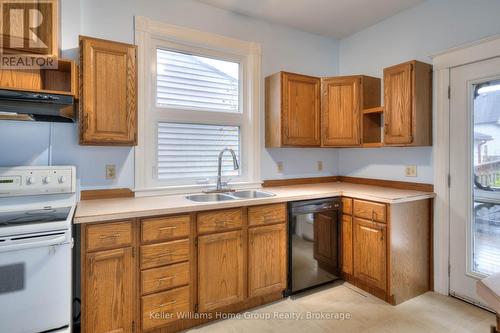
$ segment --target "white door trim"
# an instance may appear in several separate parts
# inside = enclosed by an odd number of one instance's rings
[[[434,190],[436,194],[434,209],[434,290],[444,295],[449,295],[449,239],[450,235],[449,230],[450,217],[449,212],[449,190],[448,181],[450,157],[449,127],[450,123],[450,102],[448,94],[450,83],[450,69],[456,67],[500,56],[500,35],[496,35],[440,53],[433,56],[434,78],[434,92],[433,96],[434,114],[434,135],[433,150]]]

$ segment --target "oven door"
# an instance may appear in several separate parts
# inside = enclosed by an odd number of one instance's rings
[[[0,237],[0,332],[19,333],[29,333],[55,330],[70,326],[71,305],[71,231],[64,231],[5,237]]]

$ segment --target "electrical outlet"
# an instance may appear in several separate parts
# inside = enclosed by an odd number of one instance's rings
[[[113,163],[112,165],[106,165],[105,167],[106,177],[104,178],[109,179],[115,179],[116,175],[116,167]]]
[[[323,171],[323,161],[317,161],[317,171]]]
[[[405,176],[408,177],[417,177],[417,166],[415,165],[410,165],[405,167]]]
[[[279,173],[283,173],[284,168],[283,163],[282,161],[278,161],[276,164],[278,174]]]

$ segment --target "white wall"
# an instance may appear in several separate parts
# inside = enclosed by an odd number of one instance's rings
[[[78,53],[78,34],[131,43],[134,41],[134,30],[133,19],[135,15],[147,16],[160,21],[261,43],[262,47],[262,77],[281,70],[285,70],[318,76],[338,74],[338,41],[238,15],[191,0],[61,0],[62,52],[63,56],[77,59]],[[117,187],[134,187],[134,149],[115,147],[82,147],[77,144],[77,125],[57,124],[52,125],[52,153],[49,157],[49,139],[50,125],[41,123],[31,124],[0,121],[0,166],[31,163],[42,164],[73,164],[77,166],[82,188]],[[337,151],[330,149],[279,149],[269,150],[262,149],[262,179],[268,179],[337,174]],[[106,164],[116,164],[118,179],[111,181],[104,179],[104,169]],[[284,167],[284,174],[277,173],[275,163],[282,160]],[[315,172],[318,159],[324,161],[324,172]],[[12,145],[17,145],[22,141],[23,150],[13,151]],[[264,99],[262,94],[262,129],[264,129]],[[262,131],[262,147],[264,144],[264,135]]]
[[[340,42],[339,69],[341,74],[366,74],[382,78],[383,68],[409,60],[415,59],[431,63],[429,56],[446,49],[491,35],[500,33],[500,0],[428,0],[421,5],[403,12],[345,39]],[[433,183],[432,164],[432,148],[385,148],[383,149],[343,149],[339,151],[339,171],[341,175]],[[404,176],[404,165],[418,165],[417,178],[408,178]]]

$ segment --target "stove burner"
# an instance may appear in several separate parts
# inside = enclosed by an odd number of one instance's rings
[[[0,227],[19,225],[25,224],[44,223],[61,221],[65,221],[68,217],[71,207],[54,208],[50,207],[41,209],[25,211],[0,212]]]

